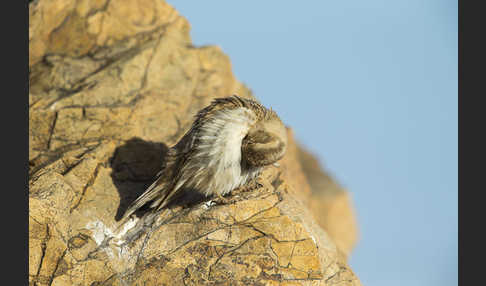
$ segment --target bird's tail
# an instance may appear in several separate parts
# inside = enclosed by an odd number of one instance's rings
[[[167,182],[162,178],[164,177],[160,176],[146,189],[146,191],[134,201],[132,203],[127,209],[124,214],[120,221],[122,225],[126,220],[130,216],[139,209],[148,203],[154,200],[154,202],[150,204],[150,208],[154,208],[154,205],[160,204],[167,196],[169,190]],[[157,204],[154,203],[157,202]]]

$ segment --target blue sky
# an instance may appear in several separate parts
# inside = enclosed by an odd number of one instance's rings
[[[324,167],[352,194],[360,230],[360,241],[351,255],[349,263],[364,285],[457,285],[458,233],[457,198],[458,189],[457,166],[458,129],[457,108],[457,1],[421,0],[391,1],[380,0],[310,1],[173,1],[167,1],[191,22],[194,45],[218,45],[231,59],[234,75],[251,89],[257,98],[277,111],[286,124],[293,128],[299,141],[319,157]]]

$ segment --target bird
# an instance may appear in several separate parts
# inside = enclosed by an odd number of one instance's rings
[[[287,137],[286,128],[275,111],[268,109],[257,101],[241,97],[237,95],[214,99],[209,105],[198,112],[190,128],[178,142],[168,150],[165,162],[154,181],[126,210],[120,221],[124,221],[140,208],[148,206],[151,212],[155,212],[166,207],[177,194],[186,189],[199,192],[207,197],[212,195],[224,200],[223,196],[257,178],[265,166],[274,164],[284,156],[287,148]]]

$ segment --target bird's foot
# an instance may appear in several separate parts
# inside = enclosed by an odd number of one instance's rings
[[[226,198],[219,194],[216,194],[216,200],[212,200],[217,204],[227,204],[231,202],[232,201],[228,198]]]
[[[244,193],[247,193],[255,190],[264,186],[256,180],[252,180],[246,184],[239,187],[235,189],[231,192],[232,197],[239,197],[239,195],[240,195],[244,196]]]
[[[262,184],[255,179],[252,180],[246,184],[240,187],[235,190],[236,191],[235,193],[245,192],[249,192],[257,189],[263,187],[263,184]]]
[[[231,197],[238,197],[239,194],[252,191],[257,189],[263,187],[263,184],[259,183],[255,178],[254,180],[252,180],[246,184],[237,188],[232,191],[231,192]],[[228,197],[229,198],[223,197],[223,196],[219,194],[215,194],[216,198],[217,199],[213,200],[216,204],[229,204],[233,202],[234,202],[234,200]]]

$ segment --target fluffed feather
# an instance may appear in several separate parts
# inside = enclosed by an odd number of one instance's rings
[[[255,101],[234,95],[229,97],[216,99],[208,106],[198,112],[192,126],[176,145],[169,149],[165,165],[157,175],[155,180],[140,197],[135,200],[127,209],[122,218],[122,221],[147,204],[154,212],[166,207],[181,190],[190,189],[197,191],[207,196],[214,195],[222,196],[239,187],[258,176],[264,166],[273,164],[282,158],[285,154],[287,143],[286,129],[277,114],[272,110],[267,108]]]

